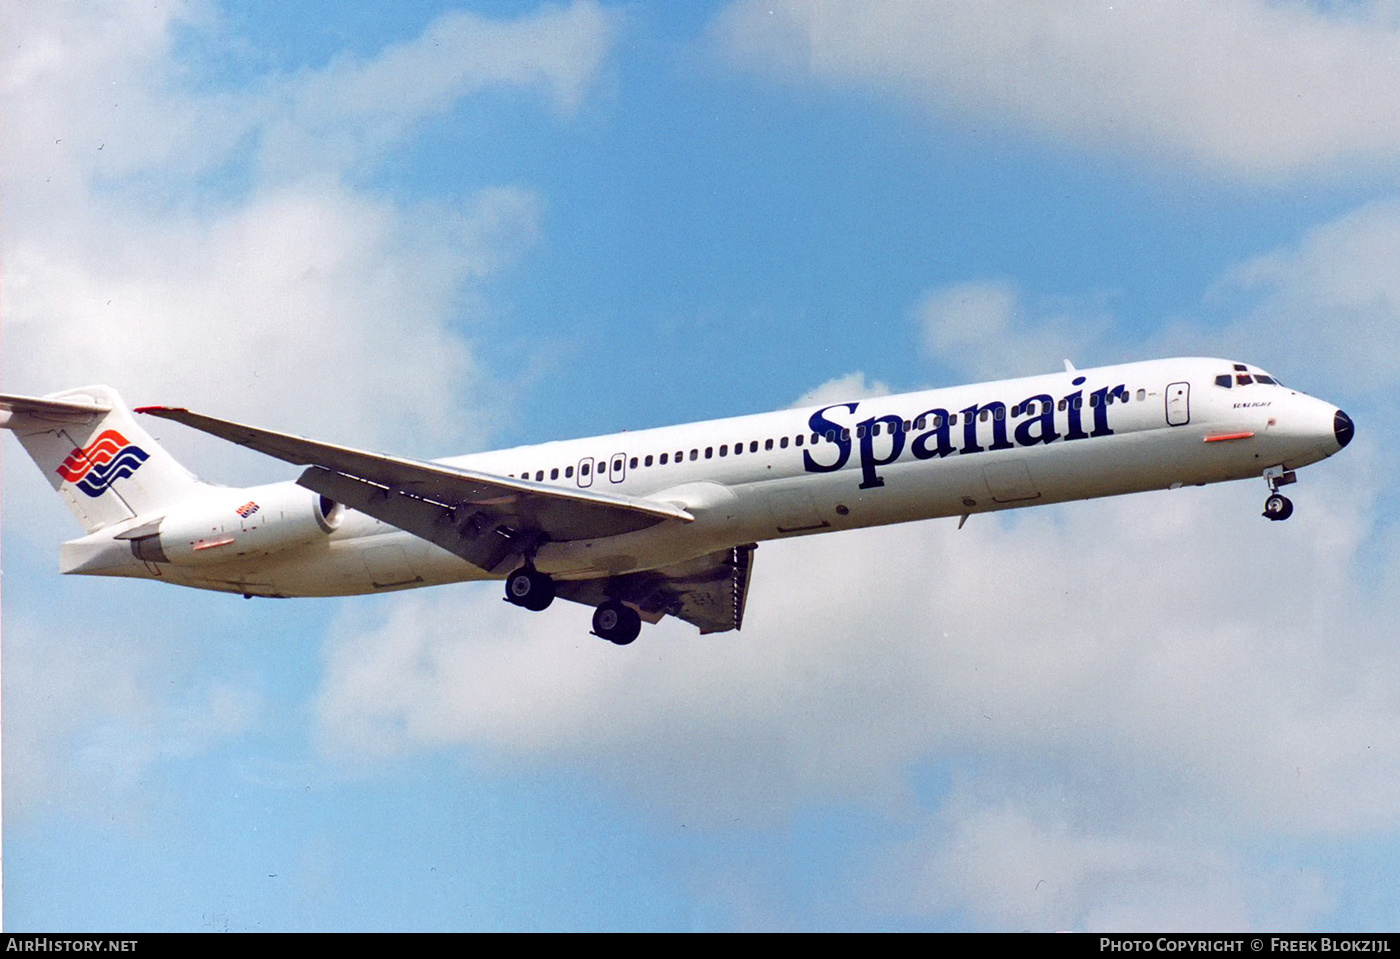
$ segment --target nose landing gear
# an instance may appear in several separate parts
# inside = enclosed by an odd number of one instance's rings
[[[1271,494],[1266,500],[1263,515],[1274,522],[1284,520],[1291,516],[1294,508],[1291,500],[1279,494]]]
[[[1271,492],[1266,500],[1263,515],[1271,521],[1280,521],[1288,519],[1294,511],[1293,502],[1278,492],[1279,487],[1296,482],[1296,472],[1286,470],[1281,466],[1273,466],[1265,470],[1263,474]]]

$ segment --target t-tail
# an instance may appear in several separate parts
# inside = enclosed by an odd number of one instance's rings
[[[88,386],[39,398],[0,394],[0,427],[10,429],[89,534],[170,506],[189,497],[204,485],[152,439],[149,433],[138,424],[114,389],[104,386]]]

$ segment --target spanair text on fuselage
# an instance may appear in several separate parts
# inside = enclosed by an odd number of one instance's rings
[[[681,542],[651,530],[609,540],[548,544],[538,554],[541,569],[563,575],[594,575],[634,563],[660,564],[728,542],[741,542],[1248,478],[1275,464],[1290,470],[1318,461],[1340,448],[1335,427],[1336,407],[1279,385],[1255,368],[1210,358],[1146,362],[830,404],[819,407],[493,453],[470,462],[530,476],[590,457],[607,468],[592,481],[625,484],[630,492],[692,505],[698,521]],[[1229,389],[1215,384],[1229,376]]]

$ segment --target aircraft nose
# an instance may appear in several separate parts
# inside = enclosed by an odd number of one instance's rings
[[[1354,424],[1350,417],[1344,412],[1339,409],[1335,412],[1333,419],[1333,432],[1339,448],[1345,448],[1353,438],[1354,432]]]

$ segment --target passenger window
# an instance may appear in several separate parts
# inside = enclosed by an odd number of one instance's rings
[[[591,464],[585,463],[580,466],[580,475],[584,476],[588,476],[590,474]]]
[[[535,481],[543,481],[544,475],[544,470],[537,470],[535,476]]]
[[[566,478],[572,478],[574,469],[571,465],[565,468],[565,474],[564,474]]]
[[[998,421],[1003,421],[1006,415],[1004,407],[999,406],[995,408],[994,417]]]
[[[789,445],[789,438],[786,436],[782,436],[779,441],[779,445],[781,449],[786,449]],[[771,443],[771,439],[769,442]]]
[[[728,444],[722,444],[719,451],[720,456],[724,457],[728,455]],[[707,451],[707,459],[708,457],[708,449]]]
[[[664,453],[660,455],[659,461],[660,465],[668,465],[668,453]]]
[[[1140,388],[1137,392],[1137,401],[1144,401],[1146,398],[1146,390]]]
[[[750,453],[756,453],[758,450],[758,440],[750,441],[749,450]],[[770,449],[771,447],[771,439],[768,442]]]
[[[705,458],[709,459],[713,458],[713,447],[707,447],[705,450]]]
[[[690,460],[695,462],[698,458],[698,450],[693,448],[690,452]]]
[[[926,428],[926,417],[920,417],[915,420],[914,425],[916,429],[922,429]]]
[[[644,465],[650,468],[653,464],[653,455],[649,454],[645,456]]]
[[[559,472],[558,468],[552,468],[550,472],[550,480],[557,480],[559,477]]]
[[[631,457],[629,464],[629,468],[633,469],[637,468],[638,462],[637,457]]]
[[[1061,399],[1058,403],[1058,407],[1059,411],[1063,411],[1067,410],[1068,406],[1067,400]]]

